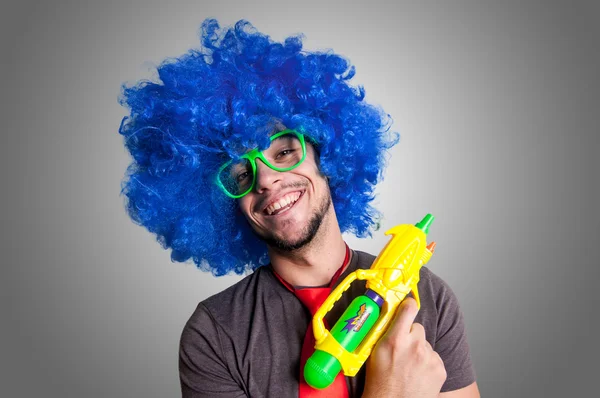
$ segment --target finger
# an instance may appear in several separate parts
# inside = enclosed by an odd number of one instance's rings
[[[418,340],[422,340],[426,341],[426,334],[425,329],[421,324],[417,323],[413,323],[410,328],[410,333]]]
[[[390,328],[390,334],[395,335],[402,334],[406,334],[410,333],[412,325],[417,314],[418,308],[415,300],[411,297],[407,297],[400,305],[394,321]]]

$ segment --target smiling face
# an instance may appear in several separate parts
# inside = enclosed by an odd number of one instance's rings
[[[281,172],[274,170],[263,163],[260,159],[256,159],[256,180],[254,189],[246,195],[238,200],[240,209],[256,234],[270,246],[285,251],[291,251],[303,247],[312,241],[318,233],[327,213],[333,210],[329,188],[326,178],[321,174],[316,161],[316,153],[311,144],[306,143],[306,158],[299,166],[289,171]],[[263,152],[267,159],[276,159],[282,156],[282,148],[277,145],[272,145]],[[293,153],[283,152],[283,156],[293,156]]]

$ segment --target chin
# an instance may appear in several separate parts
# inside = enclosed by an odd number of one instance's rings
[[[269,246],[282,251],[291,251],[299,249],[311,243],[321,230],[321,226],[326,219],[328,213],[333,210],[330,194],[321,198],[318,205],[313,208],[309,209],[305,207],[291,208],[288,217],[284,214],[274,217],[282,217],[276,221],[271,216],[259,215],[254,221],[263,221],[254,225],[255,234]],[[302,199],[295,203],[302,204]],[[307,206],[304,202],[303,206]]]
[[[298,222],[290,220],[291,228],[284,228],[284,231],[276,235],[272,233],[268,233],[264,236],[261,237],[270,247],[278,249],[282,251],[292,251],[297,250],[311,243],[320,231],[325,212],[317,212],[311,219],[307,220],[300,226]]]

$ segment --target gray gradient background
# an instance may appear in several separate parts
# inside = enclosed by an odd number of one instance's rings
[[[116,102],[121,83],[152,77],[152,65],[198,45],[197,30],[204,17],[215,16],[225,25],[244,17],[277,40],[303,31],[306,50],[333,48],[358,66],[354,83],[365,84],[368,100],[380,105],[392,115],[402,139],[393,154],[376,202],[385,215],[383,230],[399,223],[415,222],[428,211],[438,217],[430,235],[439,247],[429,267],[450,283],[462,303],[480,389],[486,397],[527,397],[598,396],[598,349],[599,217],[594,204],[599,203],[598,174],[600,91],[600,10],[598,3],[574,2],[417,2],[394,3],[373,0],[356,7],[347,2],[264,2],[251,6],[244,2],[160,2],[96,4],[24,2],[3,6],[0,27],[2,81],[1,208],[2,237],[1,280],[0,397],[178,397],[177,349],[181,328],[199,301],[235,282],[237,277],[216,278],[196,270],[192,264],[170,263],[170,257],[147,231],[133,224],[125,214],[118,186],[130,159],[116,130],[125,112]],[[377,254],[387,240],[380,231],[370,240],[347,239],[353,247]]]

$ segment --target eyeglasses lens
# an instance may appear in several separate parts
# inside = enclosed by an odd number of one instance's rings
[[[219,179],[225,189],[232,195],[239,195],[247,191],[251,187],[253,179],[253,172],[249,159],[241,159],[240,161],[231,163],[220,172]]]
[[[295,167],[302,161],[304,155],[301,142],[295,134],[285,134],[273,140],[268,148],[263,151],[262,153],[267,162],[267,166],[274,170],[281,171]],[[251,188],[254,177],[252,167],[248,159],[241,159],[240,161],[231,163],[220,172],[219,179],[223,186],[230,194],[235,196],[240,195],[246,192]]]

